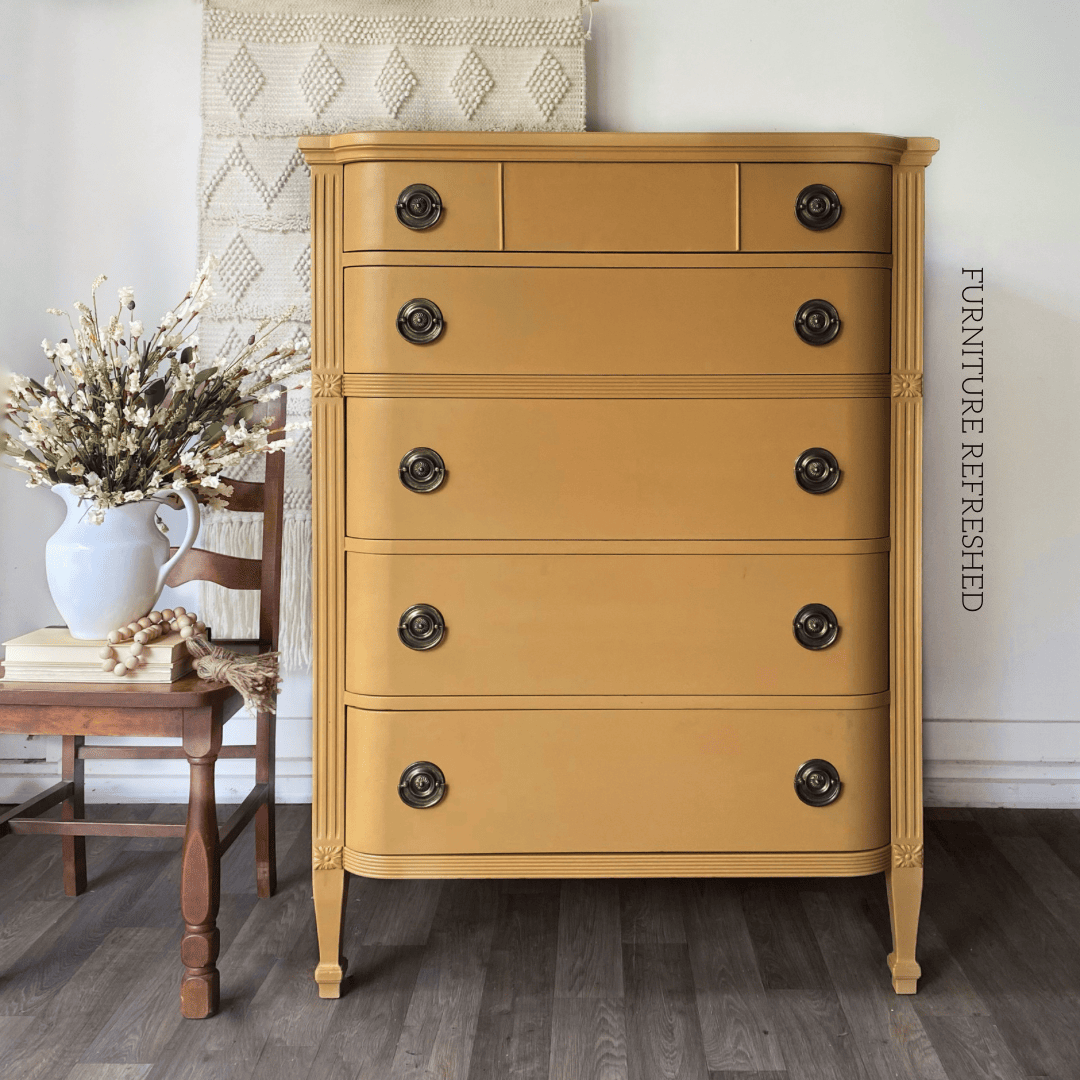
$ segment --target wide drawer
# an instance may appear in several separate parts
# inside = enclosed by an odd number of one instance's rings
[[[741,165],[741,251],[797,251],[812,252],[839,251],[890,252],[892,239],[891,202],[892,171],[889,166],[870,164],[792,164],[773,163]],[[818,228],[801,222],[797,205],[805,191],[803,215]],[[820,200],[813,208],[820,211],[820,217],[807,212],[815,196]],[[823,185],[829,192],[819,191]]]
[[[732,251],[738,249],[738,166],[731,163],[508,163],[504,167],[506,250],[517,251],[629,252],[634,251]]]
[[[344,199],[343,250],[497,250],[501,243],[501,196],[498,163],[477,162],[419,162],[399,161],[354,163],[344,167]],[[417,228],[403,223],[396,210],[401,195],[417,184],[433,190],[437,198],[437,209],[429,193],[424,192],[430,212],[424,217],[411,217],[407,206],[402,216]]]
[[[347,529],[349,536],[371,539],[853,539],[888,536],[889,403],[886,399],[746,400],[580,400],[354,398],[347,401]],[[796,461],[811,448],[827,449],[837,460],[841,480],[829,490],[813,494],[796,482]],[[446,471],[443,481],[433,491],[409,477],[407,455],[416,449],[428,463],[434,450]]]
[[[888,555],[388,554],[346,553],[346,690],[369,696],[434,695],[868,695],[888,689]],[[398,628],[403,614],[417,604],[436,608],[446,628],[437,646],[417,651],[404,644]],[[824,649],[807,649],[796,640],[792,622],[807,605],[830,607],[840,628],[835,642]]]
[[[856,711],[598,710],[583,711],[383,712],[348,709],[345,844],[350,850],[374,854],[518,852],[809,851],[860,851],[880,847],[889,841],[888,709]],[[436,764],[445,777],[445,795],[437,804],[422,809],[405,804],[397,790],[402,771],[419,760]],[[817,758],[835,767],[842,787],[833,803],[809,806],[796,796],[794,778],[801,765]]]
[[[411,267],[350,267],[344,271],[344,366],[346,372],[456,373],[862,373],[890,370],[890,271],[864,268],[556,268],[415,266]],[[397,325],[403,308],[416,298],[432,301],[442,315],[442,330],[434,340],[419,345],[405,338]],[[813,300],[825,300],[837,310],[840,331],[825,344],[808,344],[794,329],[799,310]]]

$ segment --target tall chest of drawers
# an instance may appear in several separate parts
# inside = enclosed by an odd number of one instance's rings
[[[898,993],[916,990],[915,942],[922,883],[920,604],[923,174],[938,142],[871,135],[446,134],[393,132],[305,138],[300,144],[312,169],[315,620],[313,871],[323,997],[340,993],[342,916],[348,877],[794,876],[885,874],[893,923],[892,982]]]

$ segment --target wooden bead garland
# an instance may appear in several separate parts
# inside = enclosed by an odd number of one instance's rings
[[[175,608],[151,611],[147,616],[110,632],[107,637],[107,643],[99,652],[102,662],[102,671],[111,671],[121,678],[146,663],[146,645],[172,632],[178,632],[181,638],[186,641],[205,634],[206,626],[193,612],[189,614],[183,606]],[[118,648],[121,644],[131,641],[127,657],[121,657]]]

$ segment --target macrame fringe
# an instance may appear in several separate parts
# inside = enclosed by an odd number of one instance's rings
[[[283,670],[307,670],[311,664],[312,606],[311,579],[311,518],[303,510],[285,513],[282,556],[280,649]],[[250,638],[258,635],[259,593],[254,591],[228,590],[209,582],[201,582],[199,612],[218,638]],[[225,554],[247,558],[258,558],[261,554],[262,514],[223,511],[205,513],[199,543],[201,547]]]
[[[246,708],[254,718],[261,712],[274,712],[276,708],[276,693],[279,681],[278,662],[280,654],[276,652],[253,655],[245,655],[234,653],[212,644],[203,636],[186,639],[187,650],[194,659],[194,670],[201,679],[213,682],[226,682],[233,686],[243,697]]]

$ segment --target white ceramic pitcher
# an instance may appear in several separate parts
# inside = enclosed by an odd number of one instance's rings
[[[171,567],[190,549],[200,530],[200,512],[195,496],[188,488],[177,491],[188,513],[186,533],[175,556],[169,558],[170,542],[154,523],[155,512],[161,504],[150,499],[107,509],[102,525],[91,524],[88,517],[89,501],[81,503],[69,484],[54,485],[51,489],[67,503],[66,520],[46,543],[46,573],[51,594],[73,637],[80,639],[103,639],[113,630],[146,615],[156,603]]]

